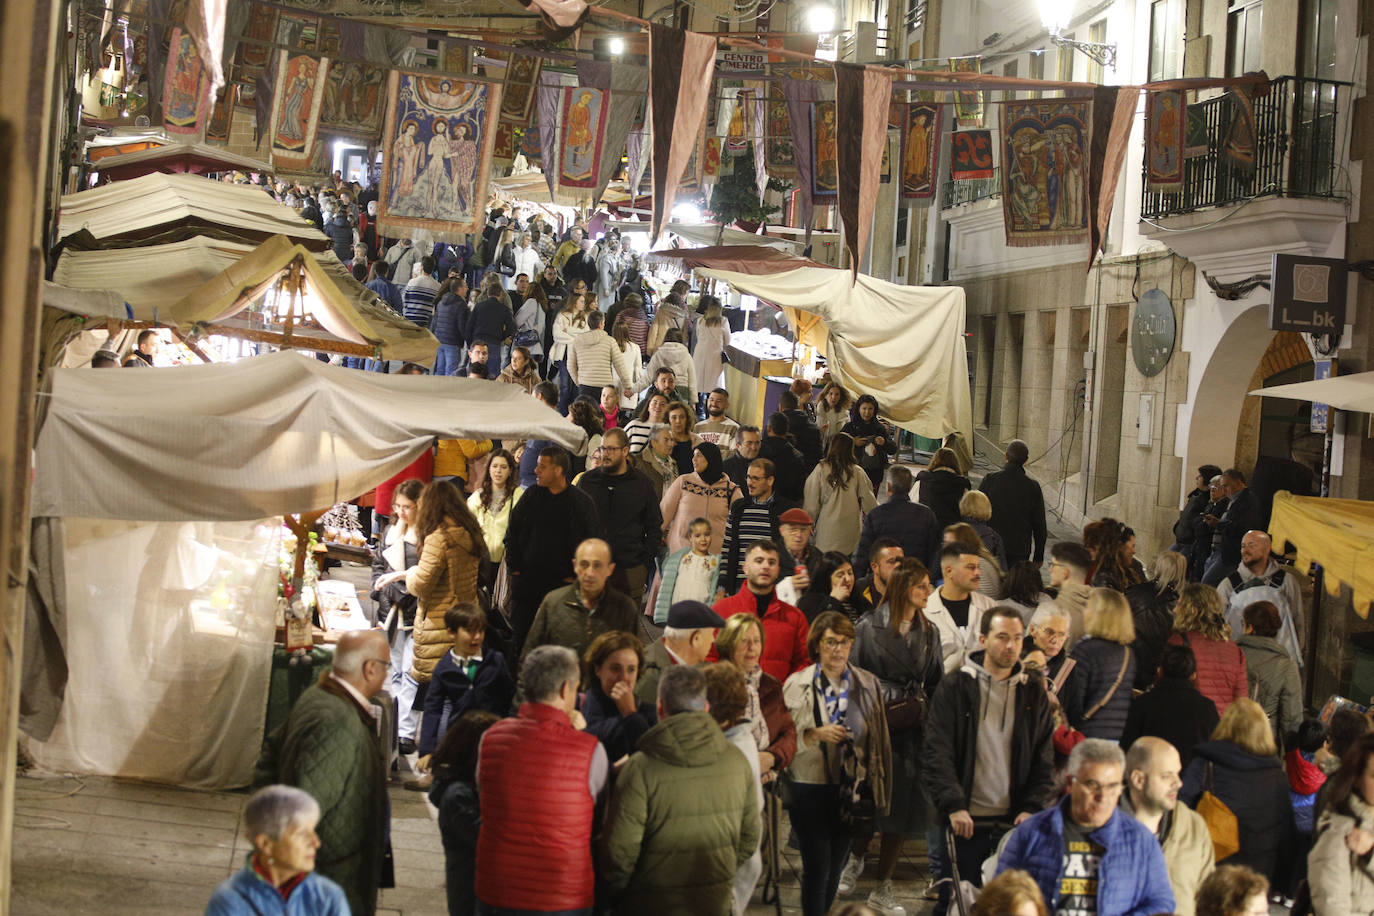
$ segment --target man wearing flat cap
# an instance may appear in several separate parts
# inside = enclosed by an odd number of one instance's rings
[[[799,598],[809,585],[809,574],[807,570],[811,561],[817,554],[811,543],[814,530],[814,520],[808,512],[801,508],[790,508],[779,515],[779,529],[781,537],[779,580],[776,586],[778,598],[785,603],[795,606]]]
[[[637,701],[652,704],[657,702],[659,681],[663,672],[676,665],[694,666],[704,661],[713,648],[716,633],[724,624],[724,620],[704,602],[685,599],[670,606],[663,636],[647,648],[635,692]]]

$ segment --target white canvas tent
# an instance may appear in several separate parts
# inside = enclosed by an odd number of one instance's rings
[[[1263,388],[1250,391],[1249,395],[1311,401],[1326,404],[1338,409],[1374,414],[1374,371]]]
[[[585,434],[515,386],[468,379],[380,375],[330,366],[295,352],[283,352],[233,363],[145,370],[55,369],[45,383],[35,455],[33,573],[26,633],[21,721],[39,765],[59,771],[115,775],[212,789],[246,785],[261,742],[270,671],[280,551],[280,515],[317,509],[357,496],[407,466],[437,437],[484,438],[542,437],[576,448]]]

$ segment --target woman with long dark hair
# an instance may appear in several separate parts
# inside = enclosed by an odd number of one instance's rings
[[[878,416],[878,402],[872,395],[864,394],[856,400],[850,420],[840,431],[847,433],[853,438],[859,463],[869,477],[875,493],[888,465],[891,456],[897,453],[897,441],[892,431]]]
[[[873,489],[864,476],[855,456],[853,437],[841,432],[831,438],[827,455],[809,474],[804,485],[804,508],[815,521],[814,547],[822,551],[836,550],[851,556],[858,545],[863,517],[878,504]]]
[[[931,509],[942,528],[957,523],[961,519],[960,502],[964,494],[972,489],[968,478],[960,473],[957,455],[951,448],[940,448],[932,456],[927,468],[917,473],[916,478],[919,484],[919,502]]]
[[[440,742],[431,760],[435,780],[428,797],[438,811],[438,822],[445,855],[445,884],[449,916],[471,916],[475,909],[475,859],[480,820],[480,811],[476,780],[476,770],[481,739],[489,727],[500,719],[486,710],[474,709],[463,714],[450,726]]]
[[[489,548],[493,565],[499,563],[505,554],[504,539],[511,511],[524,492],[524,487],[520,486],[518,476],[518,466],[512,454],[504,449],[496,449],[489,456],[480,488],[469,496],[466,504],[477,519]]]
[[[850,418],[851,398],[847,391],[838,383],[831,381],[823,390],[816,409],[816,420],[824,443],[828,445],[829,440],[841,431]]]
[[[1089,582],[1092,586],[1111,588],[1121,592],[1143,580],[1133,562],[1133,553],[1128,556],[1127,547],[1128,538],[1133,543],[1134,533],[1119,521],[1108,517],[1090,523],[1083,528],[1083,543],[1093,558],[1094,563],[1089,575]]]
[[[1374,846],[1374,735],[1366,734],[1355,741],[1342,757],[1340,766],[1327,785],[1325,808],[1316,827],[1313,846],[1308,856],[1308,879],[1315,916],[1374,913],[1374,872],[1369,864]]]
[[[569,295],[563,307],[553,322],[553,341],[550,356],[551,363],[557,363],[560,394],[559,410],[565,414],[576,393],[576,386],[572,381],[566,365],[569,348],[574,338],[588,331],[587,316],[590,312],[586,293],[574,293]]]
[[[573,424],[583,429],[587,436],[587,441],[574,456],[582,462],[581,468],[574,464],[574,473],[598,467],[604,430],[604,419],[599,405],[588,398],[579,397],[569,405],[568,418]]]
[[[828,551],[818,554],[813,558],[809,572],[810,581],[808,587],[798,599],[797,605],[810,622],[826,611],[840,612],[856,623],[860,618],[860,612],[851,599],[855,581],[855,575],[849,556],[838,551]]]

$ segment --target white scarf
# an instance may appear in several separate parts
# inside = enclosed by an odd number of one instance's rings
[[[747,701],[746,714],[750,732],[759,751],[766,751],[770,745],[768,727],[762,711],[759,696],[759,689],[762,673],[762,667],[756,667],[750,674],[746,675]]]

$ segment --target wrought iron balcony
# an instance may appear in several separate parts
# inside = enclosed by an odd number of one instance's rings
[[[1000,167],[994,169],[992,177],[984,179],[971,179],[949,180],[944,183],[941,191],[940,206],[945,209],[990,198],[1001,196]]]
[[[1344,110],[1350,103],[1350,83],[1288,76],[1272,80],[1269,95],[1254,99],[1255,135],[1254,168],[1244,171],[1226,158],[1223,152],[1231,103],[1223,96],[1189,104],[1190,114],[1200,109],[1206,123],[1207,152],[1185,159],[1183,188],[1176,193],[1163,193],[1142,189],[1141,217],[1151,219],[1193,212],[1200,209],[1233,205],[1262,196],[1337,198],[1347,196],[1341,161],[1347,150],[1348,114]]]

